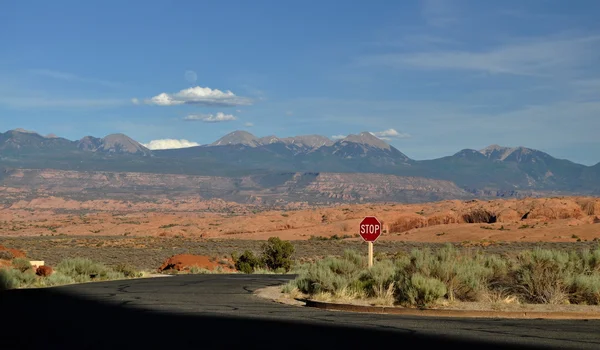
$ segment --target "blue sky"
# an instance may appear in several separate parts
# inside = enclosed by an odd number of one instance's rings
[[[367,131],[373,131],[413,159],[429,159],[449,155],[465,148],[479,149],[488,145],[525,146],[588,165],[600,162],[600,20],[600,1],[509,0],[505,1],[452,0],[402,1],[116,1],[38,1],[5,3],[0,14],[0,131],[22,128],[73,139],[122,132],[143,143],[159,140],[185,140],[200,144],[210,143],[228,132],[244,129],[258,136],[316,134],[332,137]],[[161,142],[176,147],[177,141]]]

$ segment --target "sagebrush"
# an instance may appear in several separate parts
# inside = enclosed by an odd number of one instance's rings
[[[396,304],[421,307],[433,305],[440,300],[477,301],[487,301],[500,298],[528,303],[560,304],[564,303],[600,305],[600,248],[566,252],[537,248],[512,256],[485,254],[479,252],[461,253],[449,244],[435,252],[429,249],[415,249],[409,253],[398,253],[392,258],[380,258],[369,270],[364,256],[354,251],[347,251],[340,257],[329,257],[307,265],[293,282],[285,287],[287,291],[296,288],[302,293],[323,299],[340,295],[374,299],[377,304]]]

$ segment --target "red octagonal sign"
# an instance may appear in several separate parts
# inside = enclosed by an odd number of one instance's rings
[[[376,241],[381,234],[382,226],[379,220],[375,217],[365,217],[360,224],[360,234],[363,239],[368,242],[372,242]]]

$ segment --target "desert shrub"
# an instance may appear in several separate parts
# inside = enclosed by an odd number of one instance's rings
[[[558,304],[564,302],[566,298],[567,288],[567,279],[572,271],[569,268],[570,263],[569,254],[561,251],[546,250],[537,248],[532,251],[526,251],[521,253],[517,258],[517,264],[514,274],[514,290],[518,293],[526,300],[533,303],[554,304]]]
[[[293,262],[291,258],[295,250],[293,245],[289,241],[284,241],[277,237],[270,237],[267,242],[263,245],[262,260],[265,266],[272,270],[283,269],[287,272],[291,269]]]
[[[593,250],[587,249],[582,250],[580,257],[580,265],[579,272],[584,273],[589,273],[600,272],[600,247]]]
[[[256,274],[275,274],[280,272],[277,272],[282,270],[272,270],[260,267],[258,267],[251,273]]]
[[[497,219],[496,215],[484,209],[476,209],[462,215],[463,220],[467,223],[496,223]]]
[[[284,293],[290,294],[297,290],[298,290],[297,284],[296,284],[295,280],[291,280],[293,281],[290,281],[283,286],[281,291]]]
[[[571,302],[582,304],[596,305],[600,305],[600,273],[595,273],[591,275],[579,275],[572,278],[571,287]]]
[[[17,270],[7,268],[3,268],[1,269],[0,270],[0,290],[5,290],[17,288],[19,287],[19,281],[17,277],[15,276],[15,272],[17,272]]]
[[[402,260],[404,261],[397,260],[396,264],[402,281],[412,275],[419,274],[425,277],[430,277],[440,281],[445,285],[448,299],[452,300],[457,299],[467,301],[477,300],[482,292],[487,288],[489,279],[493,274],[493,269],[485,266],[483,256],[479,255],[475,256],[459,254],[455,247],[448,244],[434,253],[431,249],[416,249],[412,251],[410,257]]]
[[[396,291],[396,298],[399,303],[404,304],[415,305],[419,307],[426,307],[435,302],[447,293],[447,289],[444,283],[438,279],[433,277],[427,277],[420,273],[411,274],[411,275],[400,272],[400,273],[397,277],[398,287]]]
[[[29,260],[25,258],[16,258],[12,260],[12,264],[13,268],[20,271],[20,272],[24,272],[33,268]]]
[[[381,261],[375,262],[371,269],[363,270],[359,279],[362,289],[367,296],[375,298],[379,304],[390,305],[394,302],[395,283],[394,278],[396,270],[396,267],[391,260],[383,260]]]
[[[75,283],[75,280],[71,277],[65,275],[61,273],[53,273],[53,274],[43,279],[43,283],[47,286],[53,286],[64,285],[68,284]]]
[[[591,275],[579,275],[572,278],[570,290],[570,302],[581,304],[600,305],[600,273],[596,273]]]
[[[235,262],[235,267],[237,270],[247,274],[251,274],[257,268],[261,266],[261,262],[259,258],[255,257],[253,251],[246,250]]]
[[[306,272],[308,269],[310,265],[310,263],[297,263],[293,265],[292,268],[288,273],[294,274],[298,274],[299,275]]]
[[[2,269],[2,276],[0,276],[0,282],[3,286],[0,289],[4,288],[8,289],[30,287],[36,284],[37,278],[33,269],[25,270],[24,272],[18,269],[12,268]]]
[[[14,256],[10,251],[6,250],[0,250],[0,260],[11,260],[15,257]]]
[[[345,251],[343,258],[335,258],[331,257],[320,260],[313,264],[309,265],[307,269],[298,277],[296,285],[301,292],[312,295],[319,293],[339,294],[343,291],[352,290],[358,292],[362,292],[364,287],[359,278],[365,266],[366,259],[354,251]]]
[[[190,275],[191,274],[213,274],[214,272],[205,268],[203,268],[193,265],[195,266],[191,266],[188,271]]]
[[[95,280],[102,280],[109,279],[109,277],[114,277],[116,273],[112,271],[104,265],[85,258],[69,258],[60,262],[56,267],[56,271],[72,278],[77,282],[84,282],[89,281],[91,275],[95,275]]]
[[[121,263],[113,267],[113,271],[122,273],[126,278],[138,278],[142,277],[143,274],[134,267],[130,265],[125,263]]]

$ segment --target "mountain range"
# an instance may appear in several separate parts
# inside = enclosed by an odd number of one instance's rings
[[[0,134],[0,167],[7,171],[11,169],[56,169],[60,170],[130,172],[233,177],[256,175],[299,173],[349,173],[378,174],[449,181],[465,191],[478,196],[514,196],[537,192],[596,195],[600,195],[600,163],[593,166],[587,166],[562,159],[555,158],[544,152],[524,147],[505,147],[493,145],[481,150],[463,149],[450,156],[429,160],[413,160],[392,146],[367,131],[335,141],[319,135],[308,135],[280,138],[275,136],[257,137],[246,131],[235,131],[210,144],[186,148],[162,150],[151,150],[124,134],[114,134],[99,138],[88,136],[74,141],[52,135],[43,136],[31,131],[16,129]]]

